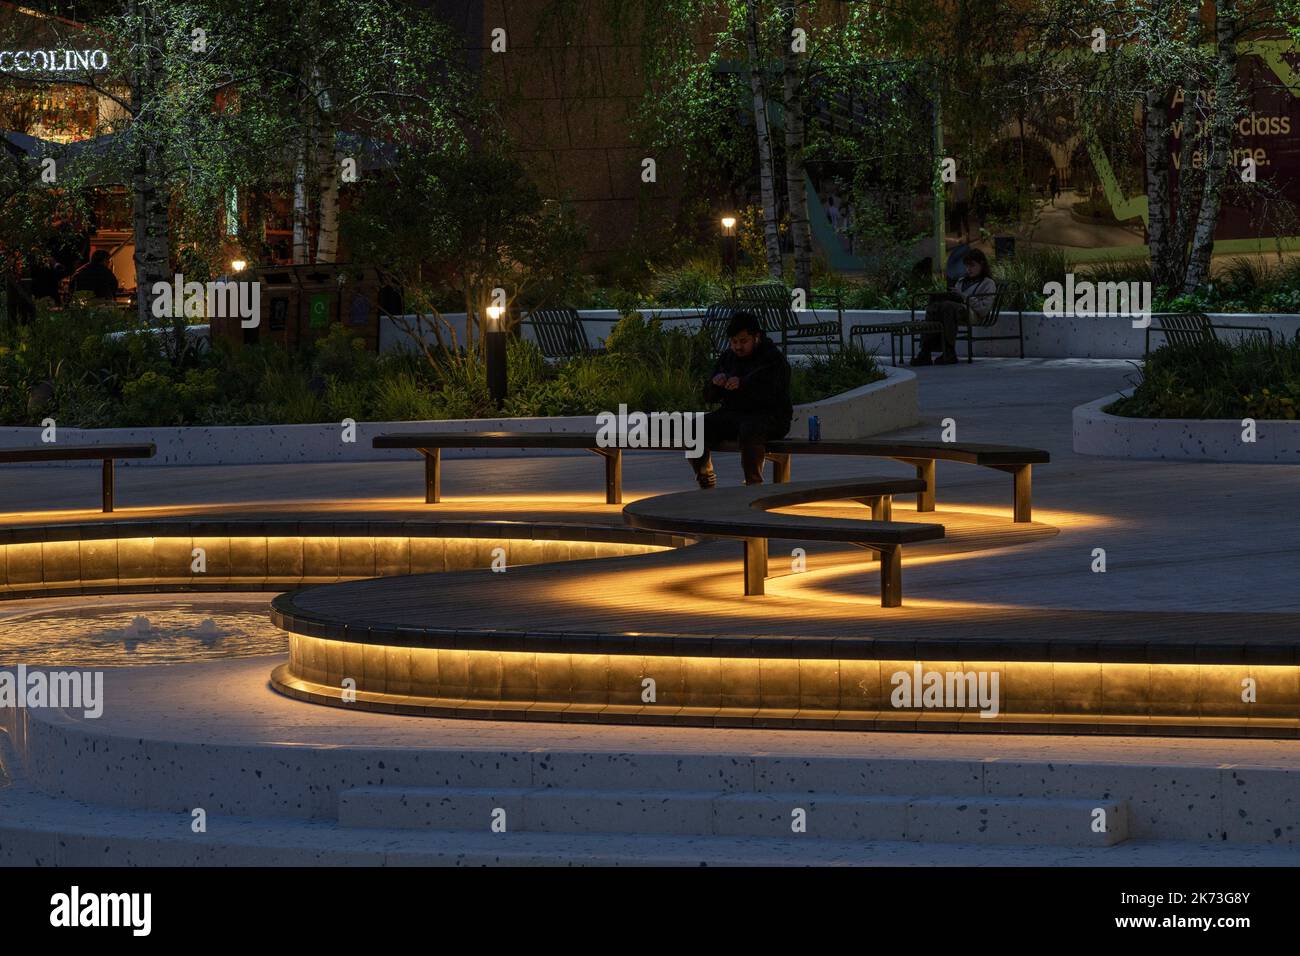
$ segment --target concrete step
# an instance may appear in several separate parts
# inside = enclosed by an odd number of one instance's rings
[[[1129,838],[1129,814],[1125,800],[1009,797],[766,793],[687,790],[522,789],[358,787],[340,793],[338,820],[341,827],[492,832],[494,822],[506,832],[702,836],[988,844],[992,845],[1111,846]],[[1104,831],[1094,832],[1094,819],[1103,811]]]
[[[1110,866],[1135,867],[1300,866],[1300,850],[1290,847],[1131,839],[1115,847],[1002,846],[994,845],[792,838],[643,836],[608,834],[553,834],[346,828],[332,822],[282,818],[258,819],[210,815],[206,833],[193,833],[190,814],[104,808],[57,798],[18,785],[0,789],[0,866],[107,866],[320,865],[519,866],[591,865],[606,866],[953,866]]]

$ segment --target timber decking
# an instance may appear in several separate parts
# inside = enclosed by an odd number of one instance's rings
[[[278,597],[273,604],[283,620],[310,626],[310,632],[340,640],[515,651],[557,651],[619,654],[955,661],[1064,661],[1125,663],[1293,665],[1300,662],[1300,614],[1108,611],[946,604],[939,593],[915,592],[908,607],[879,611],[842,593],[861,593],[869,585],[858,552],[809,544],[816,566],[811,572],[769,579],[769,594],[758,600],[741,597],[734,587],[736,544],[711,542],[672,551],[587,562],[512,568],[502,574],[479,571],[380,579],[305,589]]]

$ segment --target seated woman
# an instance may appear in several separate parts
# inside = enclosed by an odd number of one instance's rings
[[[941,332],[926,333],[922,338],[919,351],[910,363],[914,366],[955,364],[958,360],[955,349],[958,324],[971,322],[975,317],[985,318],[992,308],[997,289],[991,276],[988,261],[983,252],[973,248],[963,257],[966,273],[944,297],[934,297],[926,308],[926,320],[941,325]],[[942,348],[941,358],[932,361],[931,353]]]

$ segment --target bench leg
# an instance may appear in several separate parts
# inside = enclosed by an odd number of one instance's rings
[[[1013,471],[1014,485],[1014,522],[1032,522],[1032,466],[1027,464],[1018,467]]]
[[[772,473],[772,479],[774,483],[788,483],[791,478],[791,455],[784,453],[767,454],[767,459],[771,461],[773,466]]]
[[[744,543],[744,592],[747,596],[764,594],[768,560],[768,542],[766,538],[745,538]]]
[[[114,462],[110,457],[102,460],[102,512],[107,513],[114,511]]]
[[[419,449],[425,460],[425,496],[426,503],[440,503],[440,448],[433,449]]]
[[[622,449],[598,447],[587,449],[604,460],[605,476],[605,492],[607,504],[620,504],[622,500]]]
[[[622,504],[622,474],[621,470],[622,458],[622,449],[603,449],[602,453],[605,460],[605,487],[607,504]]]
[[[892,521],[892,495],[881,495],[856,499],[859,503],[869,506],[872,512],[872,520],[884,522]]]
[[[917,479],[926,482],[926,490],[917,494],[917,512],[934,512],[936,505],[935,482],[935,470],[936,462],[932,459],[912,459],[908,462],[914,465]]]
[[[881,591],[881,606],[887,608],[900,607],[902,603],[902,583],[901,579],[902,561],[902,550],[900,546],[882,546],[879,551]]]

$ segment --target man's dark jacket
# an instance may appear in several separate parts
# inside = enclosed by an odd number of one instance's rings
[[[723,408],[737,413],[766,415],[788,423],[793,416],[790,392],[791,370],[786,358],[778,346],[764,336],[756,346],[750,356],[741,359],[728,347],[720,355],[705,387],[704,397],[706,402],[720,401]],[[729,390],[712,384],[712,378],[720,373],[740,378],[740,388]]]
[[[113,271],[103,263],[92,262],[79,269],[72,277],[70,283],[70,291],[90,291],[95,298],[108,299],[115,297],[119,288],[119,284]]]

